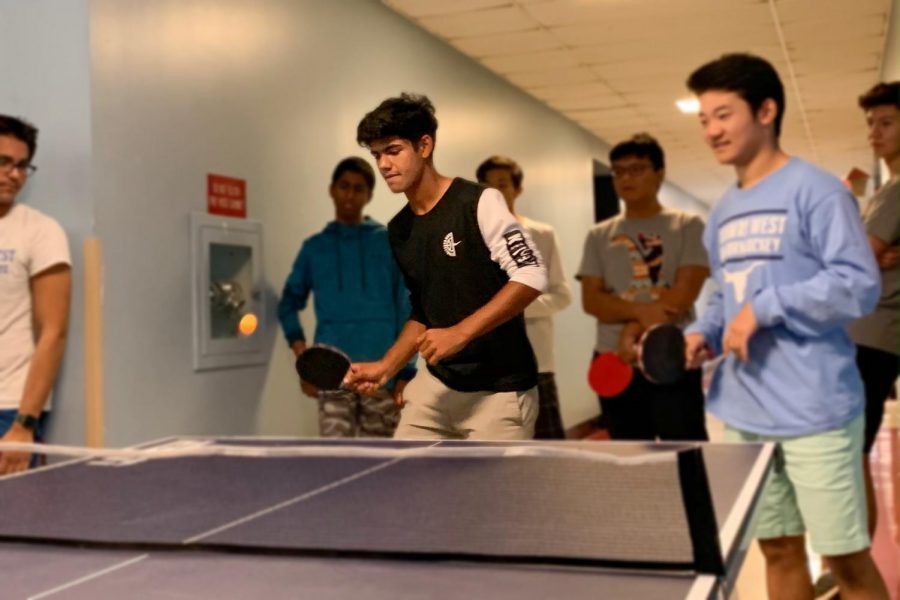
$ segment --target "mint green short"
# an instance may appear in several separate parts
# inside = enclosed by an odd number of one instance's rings
[[[775,468],[763,490],[756,521],[755,538],[767,539],[801,535],[808,531],[811,546],[815,552],[823,556],[838,556],[866,549],[871,544],[867,529],[867,510],[862,468],[864,415],[860,415],[843,428],[801,437],[763,436],[745,432],[726,426],[724,441],[739,442],[776,441],[780,448]]]

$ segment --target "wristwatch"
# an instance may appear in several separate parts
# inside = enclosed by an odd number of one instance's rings
[[[22,413],[17,413],[14,419],[15,423],[19,424],[26,429],[33,432],[37,428],[39,420],[35,417],[31,415]]]

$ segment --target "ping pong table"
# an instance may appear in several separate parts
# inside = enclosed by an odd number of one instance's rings
[[[726,598],[743,560],[756,501],[775,454],[772,444],[714,444],[583,442],[440,442],[185,437],[145,444],[144,449],[248,449],[311,448],[340,455],[303,457],[188,456],[154,460],[83,457],[0,479],[0,597],[61,600],[213,598],[221,599],[292,598],[488,598],[524,600],[543,598]],[[698,572],[676,560],[670,565],[657,547],[671,546],[677,558],[683,541],[655,531],[657,524],[683,520],[686,508],[665,483],[657,494],[655,456],[699,448],[705,464],[718,541],[724,568],[718,573]],[[559,450],[607,456],[624,463],[605,468],[602,463],[550,455],[491,458],[461,456],[470,448]],[[622,482],[620,467],[637,476]],[[609,561],[608,545],[622,554]]]

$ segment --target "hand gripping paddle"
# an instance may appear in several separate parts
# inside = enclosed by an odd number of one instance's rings
[[[660,384],[672,384],[680,380],[686,374],[686,350],[684,333],[674,325],[666,324],[653,327],[645,333],[637,349],[639,359],[639,367],[650,382]],[[704,378],[709,378],[725,360],[725,355],[714,356],[709,349],[704,349],[706,356],[701,366]]]
[[[683,332],[677,326],[666,324],[653,326],[645,332],[636,346],[638,361],[637,366],[649,381],[658,384],[671,384],[680,380],[685,375],[685,345]],[[633,367],[625,362],[614,352],[599,353],[592,361],[588,375],[590,387],[600,396],[609,398],[621,394],[633,380]]]
[[[333,347],[322,345],[315,345],[308,348],[298,356],[295,365],[296,370],[301,379],[324,391],[332,391],[340,389],[344,378],[350,367],[351,362],[348,356],[338,349]]]

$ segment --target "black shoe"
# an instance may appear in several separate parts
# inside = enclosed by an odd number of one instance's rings
[[[815,600],[840,600],[839,589],[830,570],[824,570],[814,584],[813,593]]]

